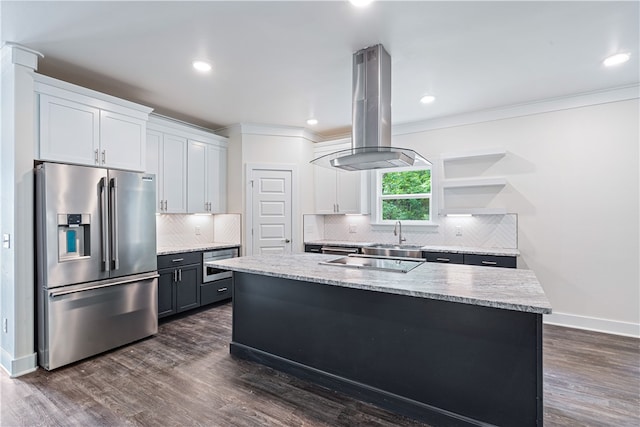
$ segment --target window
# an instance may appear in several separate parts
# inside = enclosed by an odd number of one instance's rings
[[[379,223],[392,222],[399,220],[417,224],[431,223],[432,201],[432,180],[430,167],[420,169],[409,169],[377,172],[377,218]]]

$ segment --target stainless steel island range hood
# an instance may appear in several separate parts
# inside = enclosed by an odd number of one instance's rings
[[[391,146],[391,58],[382,45],[378,44],[358,51],[353,56],[353,63],[352,148],[339,151],[315,159],[310,162],[319,166],[338,168],[351,171],[414,166],[427,166],[431,163],[413,150]]]

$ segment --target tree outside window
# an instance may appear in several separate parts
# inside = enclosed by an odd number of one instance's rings
[[[380,172],[380,181],[381,185],[378,190],[379,196],[378,212],[382,221],[395,221],[399,220],[410,221],[431,221],[431,169],[422,169],[420,170],[397,171],[391,172]]]

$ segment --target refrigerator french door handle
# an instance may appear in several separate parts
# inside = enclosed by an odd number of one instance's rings
[[[107,202],[107,187],[106,178],[102,177],[100,181],[101,204],[100,211],[100,221],[102,244],[102,262],[104,271],[110,271],[110,262],[108,254],[109,247],[108,244],[108,225]]]
[[[112,250],[111,252],[113,264],[113,270],[119,270],[119,253],[118,230],[117,198],[117,189],[118,187],[117,182],[117,178],[113,177],[115,178],[111,178],[110,188],[111,196],[111,216],[112,224],[111,228],[112,234],[111,238],[112,246]]]
[[[142,277],[138,277],[133,279],[124,280],[116,282],[98,285],[94,286],[71,290],[57,291],[53,291],[49,293],[49,298],[54,298],[70,294],[88,291],[98,289],[121,285],[125,284],[139,282],[154,279],[160,277],[159,274],[157,274]]]

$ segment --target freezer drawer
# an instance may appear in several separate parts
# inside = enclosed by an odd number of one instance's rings
[[[40,290],[38,333],[39,349],[39,364],[46,369],[51,370],[62,366],[135,341],[157,333],[157,273],[152,273],[73,286]]]

